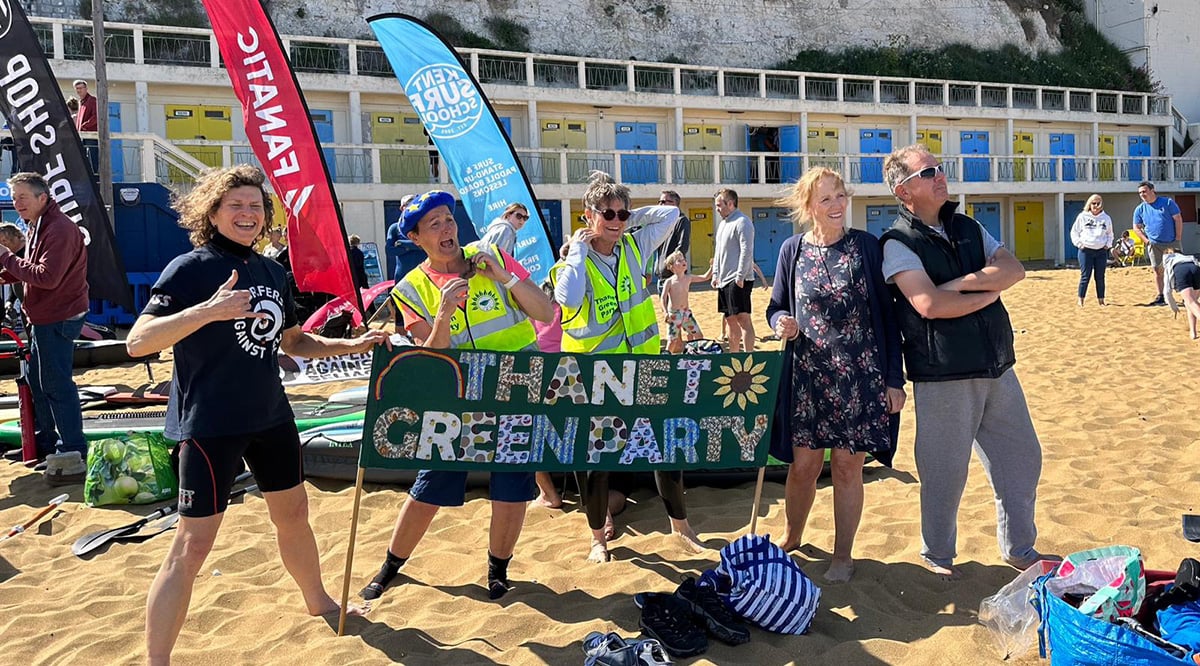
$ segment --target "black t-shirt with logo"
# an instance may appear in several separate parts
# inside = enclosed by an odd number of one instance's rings
[[[220,321],[207,324],[174,345],[174,372],[164,434],[175,440],[245,434],[261,431],[295,419],[281,383],[277,355],[283,331],[298,324],[284,269],[279,264],[217,234],[210,243],[172,260],[155,284],[143,315],[168,316],[208,300],[236,269],[239,277],[233,289],[251,291],[251,310],[267,314],[267,318]]]

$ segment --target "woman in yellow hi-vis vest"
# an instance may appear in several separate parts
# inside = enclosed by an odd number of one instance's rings
[[[587,226],[573,235],[567,257],[553,267],[555,299],[562,307],[562,352],[608,354],[660,354],[657,318],[645,277],[651,270],[653,255],[666,240],[680,212],[675,206],[650,206],[631,211],[629,189],[616,183],[607,173],[593,172],[583,199]],[[604,562],[610,559],[606,541],[614,535],[608,506],[610,472],[577,473],[592,534],[591,561]],[[687,520],[681,472],[655,472],[655,480],[670,518],[672,531],[690,551],[698,552],[704,548]]]
[[[403,209],[400,230],[428,255],[427,260],[407,274],[393,289],[392,298],[402,316],[404,327],[418,345],[434,348],[481,349],[500,351],[537,351],[536,335],[530,320],[549,321],[553,318],[553,304],[517,261],[494,245],[483,248],[459,246],[456,222],[452,213],[455,198],[447,192],[434,190],[414,199]],[[395,577],[401,565],[409,558],[441,506],[462,506],[465,494],[466,472],[420,471],[397,519],[385,561],[377,575],[360,593],[367,600],[378,598]],[[507,473],[495,472],[490,475],[491,524],[489,529],[488,590],[490,599],[497,599],[508,592],[507,567],[522,529],[527,503],[538,495],[533,472]]]

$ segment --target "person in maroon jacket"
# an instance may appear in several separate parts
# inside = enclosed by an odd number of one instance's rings
[[[83,232],[63,213],[49,193],[49,183],[38,173],[21,172],[8,179],[14,207],[28,226],[28,239],[23,258],[13,254],[7,247],[0,245],[0,281],[7,283],[20,282],[25,284],[24,308],[29,321],[32,355],[29,370],[29,381],[34,397],[36,441],[39,458],[54,453],[77,452],[86,461],[87,445],[82,432],[82,418],[76,385],[72,377],[74,341],[79,335],[89,309],[87,275],[87,256]],[[48,481],[75,482],[75,478],[57,478],[48,471]]]
[[[90,94],[87,83],[82,80],[74,80],[73,85],[78,97],[79,111],[74,115],[75,127],[78,132],[98,132],[97,98]],[[94,138],[83,138],[82,142],[92,167],[93,176],[98,174],[98,140]]]

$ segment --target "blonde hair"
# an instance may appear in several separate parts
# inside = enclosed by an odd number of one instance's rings
[[[502,213],[501,217],[506,217],[510,214],[518,211],[522,211],[527,215],[529,215],[529,211],[526,206],[520,203],[513,203],[508,205]]]
[[[1094,195],[1089,196],[1085,203],[1084,209],[1086,210],[1091,207],[1093,201],[1099,201],[1103,206],[1103,199],[1101,195],[1097,194],[1092,194]]]
[[[594,170],[589,173],[588,184],[582,199],[586,211],[597,208],[603,203],[610,200],[620,200],[627,209],[630,205],[630,192],[628,187],[617,183],[611,175],[605,172]]]
[[[682,251],[676,250],[668,255],[665,260],[666,266],[669,267],[673,265],[677,262],[682,260],[686,262],[686,257]]]
[[[260,169],[251,165],[244,164],[221,169],[210,169],[201,174],[192,190],[184,196],[174,198],[173,207],[180,215],[179,226],[188,230],[190,243],[197,248],[209,244],[216,232],[210,217],[215,214],[226,194],[233,189],[245,186],[257,188],[262,194],[265,224],[254,240],[254,244],[265,237],[274,213],[272,201],[265,188],[265,176]]]
[[[846,187],[843,177],[838,171],[822,166],[816,166],[806,171],[796,183],[788,194],[776,201],[777,205],[789,208],[789,216],[795,225],[803,225],[811,222],[811,204],[817,186],[822,178],[830,178],[834,180],[838,188],[849,195],[850,191]]]

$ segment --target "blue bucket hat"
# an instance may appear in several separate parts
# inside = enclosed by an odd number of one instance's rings
[[[440,206],[446,206],[453,212],[455,205],[455,199],[450,193],[440,190],[432,190],[412,199],[402,210],[400,222],[400,232],[406,235],[417,228],[419,220],[434,209]]]

